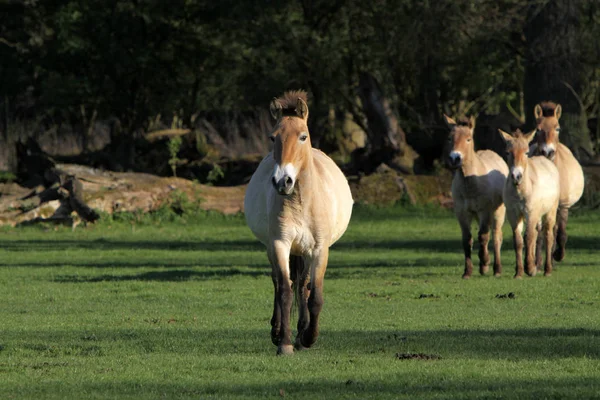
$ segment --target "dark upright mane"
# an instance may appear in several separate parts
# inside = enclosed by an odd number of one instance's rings
[[[557,109],[557,104],[553,102],[547,101],[540,103],[540,107],[542,108],[542,115],[545,117],[551,117],[555,115],[556,107]]]
[[[461,116],[461,117],[456,118],[456,125],[459,126],[463,126],[470,127],[470,122],[469,118],[465,116]]]
[[[307,103],[307,93],[302,90],[286,91],[281,97],[275,99],[273,102],[280,105],[282,110],[282,115],[287,116],[297,116],[296,109],[298,102],[298,98],[300,98]]]

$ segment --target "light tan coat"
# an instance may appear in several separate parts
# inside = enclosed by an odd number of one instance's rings
[[[494,152],[489,150],[475,151],[474,146],[473,131],[475,123],[474,118],[459,124],[450,117],[445,116],[446,122],[450,129],[447,148],[448,152],[448,166],[455,171],[452,183],[452,193],[454,204],[454,211],[461,228],[463,249],[465,256],[465,266],[463,278],[469,278],[472,274],[472,263],[471,254],[473,242],[471,232],[471,223],[474,218],[478,220],[479,226],[478,238],[479,244],[480,273],[485,274],[488,269],[489,258],[488,247],[490,228],[493,232],[494,244],[494,274],[499,277],[502,269],[500,252],[502,240],[502,227],[505,217],[505,209],[502,198],[502,194],[508,170],[507,166],[503,159]]]
[[[295,283],[299,309],[298,330],[295,344],[297,349],[312,346],[318,335],[318,319],[323,303],[323,281],[328,261],[329,247],[339,239],[346,230],[351,216],[353,201],[347,180],[342,172],[332,160],[322,152],[311,147],[307,124],[308,112],[305,92],[288,92],[281,98],[273,101],[271,111],[277,122],[271,137],[274,143],[274,150],[263,159],[248,185],[244,203],[247,224],[255,235],[267,248],[267,252],[272,268],[272,275],[275,293],[271,335],[273,343],[278,346],[278,354],[292,354],[290,314],[293,295],[291,282]]]
[[[562,261],[565,256],[567,236],[566,229],[568,218],[569,210],[582,196],[585,182],[583,171],[581,166],[568,147],[559,142],[560,125],[559,120],[562,110],[561,105],[550,102],[544,102],[535,106],[534,113],[537,123],[536,141],[531,147],[530,153],[534,155],[542,155],[554,162],[559,171],[560,191],[560,201],[557,220],[557,235],[556,239],[557,245],[554,255],[555,260]]]
[[[552,162],[541,156],[528,157],[529,149],[529,142],[535,137],[535,131],[525,136],[519,131],[513,136],[505,132],[499,131],[507,143],[509,172],[509,176],[506,182],[503,194],[504,201],[507,211],[507,218],[513,230],[513,238],[516,256],[515,278],[521,278],[524,272],[523,261],[523,230],[526,225],[525,245],[526,251],[526,273],[531,276],[535,275],[537,270],[536,259],[536,249],[538,232],[537,228],[541,225],[541,230],[544,237],[546,249],[545,276],[551,275],[552,269],[552,261],[551,252],[554,241],[554,228],[560,193],[558,169]]]

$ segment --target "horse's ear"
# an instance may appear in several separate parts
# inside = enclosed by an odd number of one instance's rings
[[[529,133],[524,135],[524,139],[526,140],[528,144],[534,139],[537,132],[538,131],[534,129],[534,130]]]
[[[501,129],[498,129],[499,132],[502,136],[505,142],[511,142],[513,139],[512,135],[506,132]]]
[[[534,108],[534,115],[537,120],[543,116],[543,112],[542,108],[540,104],[537,104]]]
[[[278,99],[274,99],[270,104],[270,112],[272,116],[275,120],[279,120],[282,116],[282,106]]]
[[[476,120],[474,116],[469,117],[468,126],[471,130],[474,130],[475,126],[475,124]]]
[[[295,110],[298,116],[303,119],[306,120],[308,119],[308,107],[306,103],[302,98],[298,97],[296,109]]]
[[[444,120],[446,124],[449,129],[453,129],[457,124],[455,120],[445,114],[444,115]]]
[[[562,108],[560,104],[558,104],[555,109],[555,116],[558,120],[559,119],[562,113]]]

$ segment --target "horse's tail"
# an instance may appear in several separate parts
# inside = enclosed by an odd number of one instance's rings
[[[296,290],[300,282],[299,282],[304,269],[304,259],[300,256],[290,255],[289,261],[290,271],[290,276],[292,280],[292,291],[294,294],[293,301],[292,314],[293,316],[298,305],[298,296],[296,296]]]
[[[290,271],[290,276],[292,280],[292,287],[294,291],[297,286],[300,277],[303,272],[304,268],[304,259],[300,256],[290,255],[289,261]]]

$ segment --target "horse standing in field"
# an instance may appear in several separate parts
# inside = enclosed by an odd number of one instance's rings
[[[503,159],[494,152],[489,150],[475,151],[474,147],[473,132],[476,120],[472,117],[468,120],[457,122],[450,117],[445,116],[446,123],[450,129],[447,146],[449,151],[447,163],[454,172],[452,184],[452,192],[455,214],[459,222],[462,233],[462,242],[465,258],[465,267],[463,278],[468,279],[472,274],[472,265],[471,254],[473,241],[471,233],[471,224],[474,217],[479,221],[478,239],[479,243],[480,274],[485,274],[488,269],[489,260],[488,245],[490,234],[490,226],[493,233],[494,255],[494,276],[500,276],[502,267],[500,251],[502,240],[502,227],[505,217],[505,209],[502,198],[503,187],[508,173],[508,168]]]
[[[574,205],[582,196],[584,188],[584,174],[581,166],[568,147],[559,142],[560,125],[559,120],[562,110],[561,106],[552,102],[543,102],[535,106],[534,110],[537,126],[536,142],[530,148],[531,154],[542,155],[552,161],[558,169],[560,182],[560,200],[558,209],[556,247],[553,256],[556,261],[562,261],[565,255],[567,236],[566,229],[570,207]]]
[[[537,273],[536,256],[536,241],[538,234],[538,227],[541,222],[541,234],[543,234],[546,248],[545,276],[549,276],[552,271],[552,249],[554,242],[554,229],[560,193],[558,170],[554,164],[543,156],[536,156],[529,158],[529,144],[534,138],[536,130],[526,135],[517,130],[514,137],[504,131],[499,130],[507,145],[508,164],[510,169],[509,177],[506,181],[503,194],[508,219],[513,231],[513,239],[516,256],[516,269],[515,278],[521,278],[524,272],[523,261],[523,225],[526,225],[525,245],[526,251],[526,272],[529,276],[533,276]]]
[[[266,246],[268,258],[272,267],[272,278],[274,286],[274,308],[271,323],[271,341],[278,346],[277,354],[293,354],[290,325],[290,314],[295,287],[299,311],[295,348],[299,349],[311,347],[317,339],[319,315],[323,305],[323,282],[328,260],[329,247],[339,239],[346,230],[351,216],[353,201],[347,180],[342,172],[330,158],[319,150],[312,148],[307,125],[308,111],[305,91],[290,91],[271,103],[270,112],[277,122],[270,138],[274,144],[273,151],[263,159],[251,179],[246,192],[244,204],[247,224],[258,239]]]

